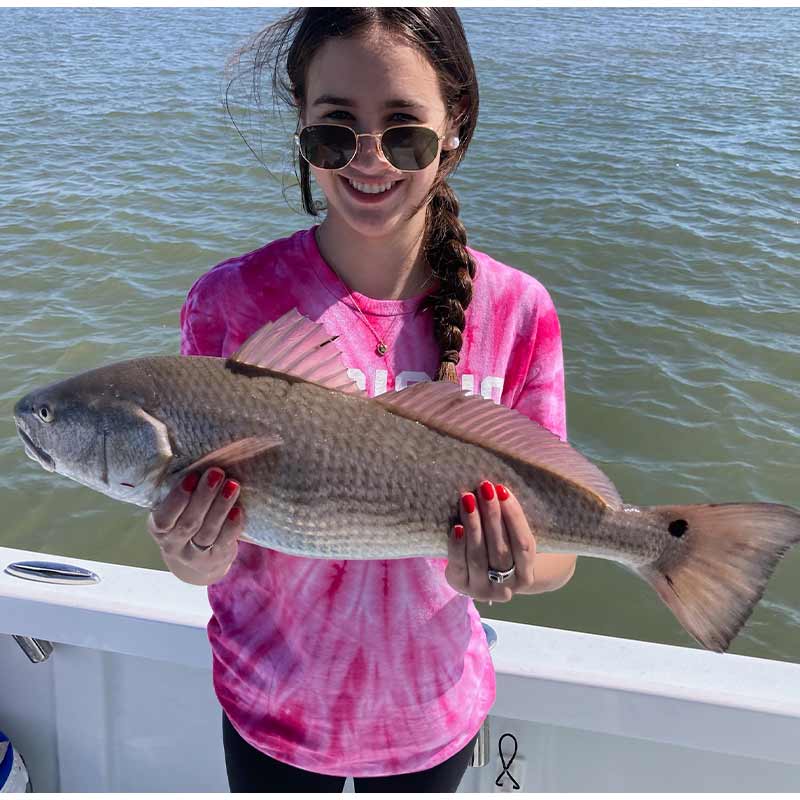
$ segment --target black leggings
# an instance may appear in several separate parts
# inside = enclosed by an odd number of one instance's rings
[[[254,748],[240,736],[223,712],[223,740],[229,785],[232,792],[342,792],[346,777],[320,774],[298,768],[276,760]],[[469,763],[477,734],[464,748],[442,763],[423,771],[390,776],[354,778],[355,792],[455,792]]]

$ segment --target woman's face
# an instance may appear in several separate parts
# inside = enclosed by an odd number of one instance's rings
[[[442,149],[449,149],[449,139],[457,134],[457,126],[449,125],[436,74],[424,55],[395,37],[379,31],[372,31],[358,38],[328,39],[309,64],[305,105],[300,124],[336,123],[349,126],[359,133],[378,133],[394,125],[423,124],[445,137]],[[342,170],[332,171],[309,167],[328,202],[328,222],[368,237],[385,236],[408,222],[413,209],[423,201],[436,176],[440,155],[425,170],[401,172],[379,154],[376,139],[359,139],[359,149],[354,159]],[[367,194],[355,188],[350,181],[373,187],[391,185],[391,189],[379,194]]]

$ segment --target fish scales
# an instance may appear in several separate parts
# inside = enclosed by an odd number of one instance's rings
[[[514,470],[491,452],[447,437],[375,405],[307,383],[287,381],[267,376],[249,377],[229,371],[220,360],[174,358],[153,364],[151,372],[160,402],[148,411],[174,431],[176,463],[182,467],[233,438],[269,433],[283,441],[276,454],[268,453],[236,466],[231,475],[242,483],[241,501],[248,517],[248,537],[268,546],[277,546],[295,554],[336,558],[381,558],[446,555],[448,526],[458,518],[457,498],[487,476],[524,488]]]
[[[148,410],[174,433],[176,462],[182,467],[232,439],[272,432],[284,442],[276,454],[268,453],[237,466],[230,475],[242,483],[241,503],[248,516],[248,539],[298,555],[334,558],[396,558],[416,556],[446,557],[448,530],[458,519],[458,497],[488,479],[507,485],[518,498],[529,519],[536,520],[537,546],[541,552],[580,552],[607,557],[622,557],[634,564],[649,559],[659,547],[631,526],[616,522],[621,513],[611,511],[593,495],[548,472],[441,433],[362,400],[313,385],[266,376],[249,376],[230,371],[220,359],[153,358],[149,370],[157,387],[158,404]]]

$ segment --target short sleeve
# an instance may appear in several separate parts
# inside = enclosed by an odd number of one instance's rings
[[[216,310],[221,306],[213,301],[213,292],[209,292],[207,279],[211,272],[197,280],[190,290],[180,312],[180,355],[193,356],[211,356],[220,357],[225,333],[224,321]]]
[[[524,385],[514,404],[514,408],[566,441],[567,437],[564,370],[560,322],[554,305],[548,293],[543,290],[536,307],[536,325],[530,362]]]

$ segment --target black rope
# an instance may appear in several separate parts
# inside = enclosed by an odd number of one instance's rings
[[[498,744],[499,754],[503,770],[498,776],[495,782],[495,786],[502,787],[504,784],[502,778],[506,773],[511,780],[514,789],[518,791],[521,787],[509,770],[517,754],[518,744],[515,736],[511,733],[505,733],[499,739]],[[514,748],[508,763],[506,763],[502,747],[502,742],[506,737],[510,737],[513,742]]]

